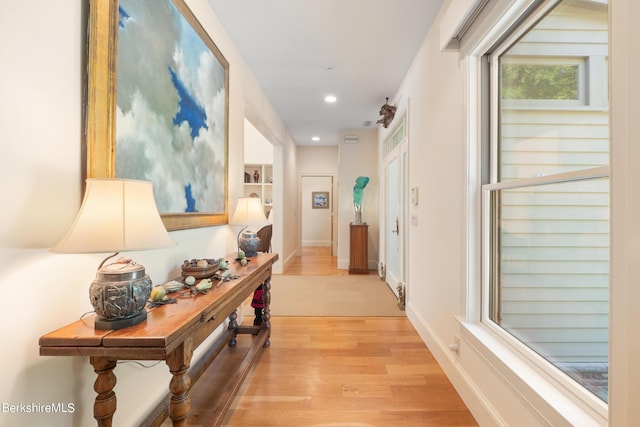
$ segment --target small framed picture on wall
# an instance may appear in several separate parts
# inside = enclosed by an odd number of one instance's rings
[[[312,192],[312,208],[315,209],[328,209],[329,207],[329,192]]]

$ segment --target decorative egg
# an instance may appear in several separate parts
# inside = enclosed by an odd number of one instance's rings
[[[195,284],[196,280],[194,276],[187,276],[184,280],[185,284],[189,286],[193,286]]]
[[[204,268],[208,267],[209,264],[207,260],[205,259],[200,259],[202,260],[198,260],[196,266],[200,268]]]

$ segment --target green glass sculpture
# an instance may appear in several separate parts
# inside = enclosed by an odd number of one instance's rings
[[[359,176],[356,181],[353,191],[353,202],[355,214],[355,224],[362,224],[362,204],[364,192],[364,189],[369,182],[369,177]]]

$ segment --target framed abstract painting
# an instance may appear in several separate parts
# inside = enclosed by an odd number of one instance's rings
[[[85,135],[88,177],[113,177],[152,181],[157,205],[168,231],[228,223],[228,62],[182,0],[91,0],[88,27],[88,70],[85,112]]]

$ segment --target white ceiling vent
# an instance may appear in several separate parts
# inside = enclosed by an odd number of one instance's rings
[[[355,144],[359,143],[359,136],[355,135],[345,135],[344,138],[344,143],[347,144]]]

